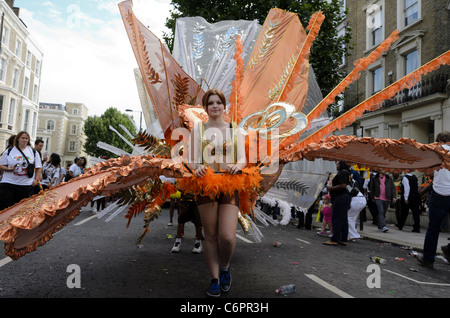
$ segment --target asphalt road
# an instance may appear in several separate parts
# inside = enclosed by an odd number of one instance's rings
[[[168,226],[168,210],[164,208],[161,216],[151,224],[151,230],[143,240],[143,246],[137,247],[135,243],[142,230],[143,220],[140,216],[132,220],[128,229],[123,214],[106,223],[107,215],[99,220],[88,211],[83,211],[78,217],[59,232],[45,245],[16,261],[11,261],[5,256],[0,257],[0,298],[141,298],[170,299],[204,301],[209,280],[203,254],[193,254],[194,228],[191,223],[187,223],[181,254],[170,253],[176,232],[176,226]],[[286,226],[259,227],[264,236],[262,243],[254,243],[251,236],[245,235],[239,226],[237,244],[231,267],[233,282],[231,291],[222,297],[225,301],[250,299],[265,302],[304,298],[446,298],[450,296],[450,266],[441,261],[437,261],[433,270],[421,267],[406,248],[368,240],[362,240],[343,246],[326,246],[322,244],[327,238],[318,236],[314,230],[297,229],[293,223]],[[286,296],[276,296],[274,290],[280,286],[293,283],[297,286],[296,293]],[[388,260],[386,265],[375,264],[370,260],[370,256],[378,256]],[[275,241],[282,242],[279,247],[272,246]],[[175,310],[182,310],[177,304]]]

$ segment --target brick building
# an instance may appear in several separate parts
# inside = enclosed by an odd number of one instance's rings
[[[435,58],[450,50],[450,0],[347,0],[342,3],[348,10],[345,21],[352,27],[352,44],[354,48],[341,68],[348,73],[353,69],[353,63],[358,59],[367,56],[395,30],[399,30],[399,38],[382,57],[361,74],[359,80],[351,85],[346,91],[341,106],[340,113],[346,111]],[[352,125],[335,134],[342,134],[397,139],[403,137],[411,138],[423,143],[433,142],[436,135],[443,130],[450,130],[449,66],[443,66],[438,70],[423,76],[420,82],[411,89],[400,92],[393,98],[384,102],[381,109],[364,115]]]

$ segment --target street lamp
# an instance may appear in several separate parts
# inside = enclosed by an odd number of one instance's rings
[[[143,112],[141,111],[136,111],[131,109],[127,109],[124,111],[129,112],[139,112],[140,114],[140,122],[139,131],[142,131],[142,118]]]

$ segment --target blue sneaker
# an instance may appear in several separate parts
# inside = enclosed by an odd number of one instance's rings
[[[228,271],[221,271],[219,275],[220,281],[220,287],[223,292],[227,292],[230,290],[231,286],[231,281],[232,281],[230,272]]]
[[[209,290],[207,292],[207,296],[215,298],[220,297],[220,286],[217,279],[212,279],[211,282]]]

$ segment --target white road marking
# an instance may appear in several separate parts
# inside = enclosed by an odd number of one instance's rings
[[[383,270],[401,277],[412,281],[419,284],[428,285],[445,286],[450,286],[450,284],[441,283],[425,282],[421,282],[406,276],[400,274],[386,269],[383,269]]]
[[[309,274],[305,274],[306,276],[315,282],[329,290],[334,293],[343,298],[354,298],[354,297],[344,292],[332,285],[322,280],[316,276],[314,275]]]
[[[307,244],[312,244],[310,242],[297,238],[296,237],[297,240]]]
[[[92,215],[92,216],[85,219],[75,224],[74,225],[74,226],[78,226],[83,224],[97,217],[96,215]]]
[[[253,242],[243,237],[238,234],[236,234],[236,237],[247,243],[248,243],[252,244]]]
[[[9,257],[5,257],[4,259],[0,260],[0,267],[1,267],[7,264],[12,261],[14,261]]]

